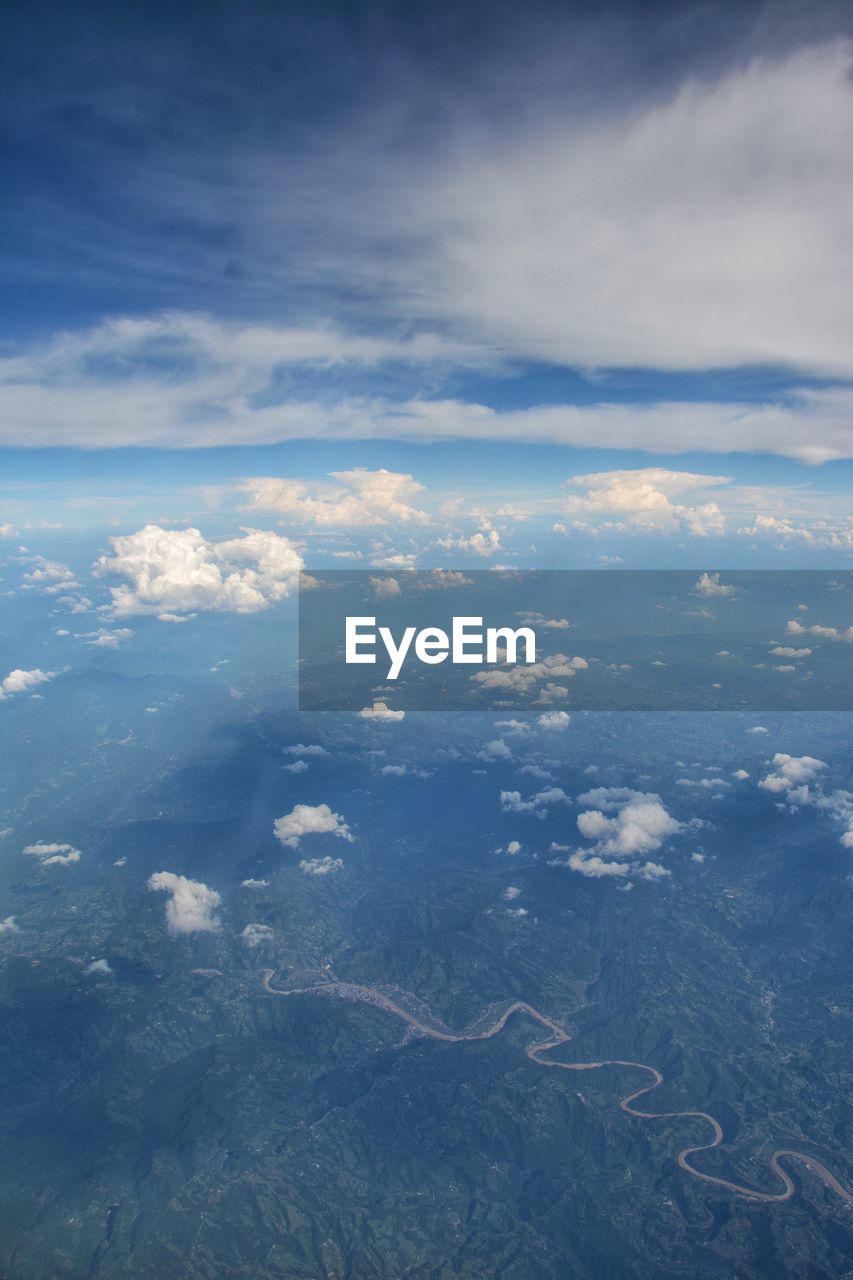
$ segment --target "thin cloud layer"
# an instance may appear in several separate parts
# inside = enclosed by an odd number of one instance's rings
[[[401,207],[425,244],[422,258],[401,271],[426,314],[443,314],[521,355],[582,367],[636,367],[685,370],[775,364],[816,372],[851,374],[850,188],[853,183],[851,47],[840,40],[735,67],[712,79],[688,79],[668,99],[583,118],[557,112],[499,131],[436,165],[423,188],[401,195]]]

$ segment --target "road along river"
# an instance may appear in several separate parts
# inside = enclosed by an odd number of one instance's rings
[[[271,986],[276,970],[262,969],[264,990],[274,996],[330,995],[356,1002],[369,1003],[403,1020],[412,1029],[425,1037],[450,1043],[470,1042],[490,1039],[499,1034],[513,1015],[524,1015],[539,1023],[549,1034],[543,1039],[530,1044],[526,1050],[527,1057],[541,1067],[570,1071],[587,1071],[610,1067],[622,1067],[643,1071],[652,1077],[652,1082],[622,1098],[618,1106],[627,1114],[642,1119],[698,1118],[711,1126],[713,1134],[710,1142],[684,1148],[677,1156],[678,1165],[690,1175],[758,1202],[771,1203],[787,1201],[795,1194],[795,1184],[789,1174],[780,1164],[781,1160],[798,1161],[823,1180],[824,1184],[849,1205],[853,1205],[853,1196],[821,1161],[810,1155],[793,1150],[779,1149],[770,1156],[769,1166],[783,1184],[783,1190],[775,1193],[762,1191],[697,1170],[689,1161],[694,1153],[719,1147],[724,1141],[723,1131],[718,1121],[709,1113],[698,1110],[671,1111],[656,1113],[639,1110],[632,1104],[664,1083],[664,1076],[655,1068],[643,1063],[626,1060],[607,1060],[579,1063],[558,1062],[542,1056],[570,1040],[571,1036],[550,1018],[524,1001],[513,1001],[491,1025],[481,1030],[457,1033],[437,1024],[427,1023],[376,988],[340,981],[331,981],[308,987],[283,990]]]

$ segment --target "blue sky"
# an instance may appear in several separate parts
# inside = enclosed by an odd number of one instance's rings
[[[0,308],[0,372],[5,406],[0,425],[0,518],[9,551],[64,536],[131,537],[146,525],[222,539],[250,526],[292,542],[307,563],[328,559],[329,547],[367,563],[396,556],[417,564],[849,564],[853,543],[850,509],[853,397],[851,238],[852,23],[846,5],[650,5],[372,4],[54,6],[5,6],[4,100],[11,126],[2,156],[7,188],[0,259],[8,282]]]

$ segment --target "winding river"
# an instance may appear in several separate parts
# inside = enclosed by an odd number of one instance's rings
[[[779,1149],[770,1156],[769,1166],[784,1186],[779,1192],[762,1191],[696,1169],[689,1160],[695,1153],[719,1147],[724,1141],[723,1128],[711,1114],[700,1110],[650,1112],[637,1109],[633,1104],[664,1083],[664,1076],[655,1068],[643,1063],[626,1060],[607,1060],[577,1063],[564,1063],[542,1056],[571,1040],[570,1035],[549,1017],[524,1001],[513,1001],[489,1027],[471,1032],[454,1032],[438,1024],[430,1025],[376,988],[335,980],[307,987],[282,990],[271,985],[277,970],[263,969],[263,988],[271,995],[286,997],[306,995],[329,995],[357,1002],[369,1003],[401,1019],[413,1030],[426,1037],[448,1043],[470,1042],[490,1039],[499,1034],[515,1014],[524,1015],[539,1023],[549,1033],[546,1037],[529,1045],[526,1050],[527,1057],[541,1067],[567,1071],[588,1071],[609,1067],[624,1067],[645,1072],[653,1078],[651,1083],[623,1097],[619,1103],[621,1110],[631,1116],[645,1120],[685,1118],[701,1119],[711,1126],[713,1136],[709,1142],[684,1148],[677,1155],[678,1166],[690,1175],[758,1202],[771,1203],[787,1201],[795,1194],[795,1183],[779,1161],[798,1161],[823,1180],[824,1184],[849,1205],[853,1205],[853,1196],[824,1164],[813,1156],[790,1149]]]

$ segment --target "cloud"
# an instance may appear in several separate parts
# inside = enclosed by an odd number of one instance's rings
[[[417,557],[414,553],[389,553],[385,554],[377,554],[370,562],[371,567],[402,570],[413,569]]]
[[[327,856],[322,858],[300,860],[299,867],[304,873],[313,876],[325,876],[344,868],[343,859]]]
[[[508,901],[512,901],[518,898],[521,894],[522,890],[516,886],[508,886],[502,893],[503,898]]]
[[[400,585],[396,578],[390,577],[383,578],[371,577],[370,582],[374,596],[378,599],[386,599],[401,595],[401,590]]]
[[[259,611],[288,596],[297,585],[302,559],[292,542],[273,532],[245,530],[243,536],[216,543],[207,541],[197,529],[167,530],[151,523],[134,534],[111,538],[113,556],[100,556],[93,569],[97,575],[126,577],[130,584],[111,588],[113,618],[145,613],[160,615],[205,610],[247,613]]]
[[[577,366],[699,369],[774,364],[844,375],[850,374],[849,278],[843,269],[849,237],[846,196],[853,178],[853,165],[847,141],[853,128],[850,44],[840,40],[738,64],[717,75],[688,78],[669,96],[611,106],[606,113],[564,111],[517,113],[515,122],[454,148],[451,159],[434,166],[423,188],[400,187],[400,219],[406,214],[407,245],[421,240],[427,247],[399,273],[408,276],[430,315],[443,314],[527,357]]]
[[[297,848],[302,837],[307,835],[328,833],[348,841],[354,840],[349,828],[341,815],[333,812],[327,804],[315,805],[297,804],[290,813],[274,820],[274,836],[285,846]]]
[[[600,801],[602,808],[588,810],[577,815],[577,826],[582,835],[595,841],[598,852],[627,857],[658,850],[666,837],[681,830],[682,824],[670,816],[657,795],[634,793],[629,800]],[[600,791],[579,797],[579,804],[594,803],[593,796],[602,796]],[[614,816],[606,816],[605,809],[616,809]]]
[[[93,961],[86,966],[83,971],[85,975],[109,975],[114,972],[108,962],[104,957]]]
[[[486,351],[585,369],[783,367],[850,375],[848,270],[851,104],[848,42],[810,43],[811,24],[804,18],[804,48],[749,61],[750,40],[735,41],[739,57],[723,66],[708,48],[690,60],[701,72],[673,80],[681,59],[661,57],[653,78],[641,56],[640,84],[618,61],[613,93],[602,91],[615,64],[573,21],[570,41],[558,23],[541,66],[529,63],[524,30],[509,74],[488,73],[506,97],[497,105],[469,59],[464,93],[449,93],[441,78],[422,73],[395,78],[393,110],[354,113],[353,137],[317,135],[304,164],[282,147],[279,127],[273,154],[261,152],[263,100],[249,147],[198,153],[199,129],[179,110],[154,182],[142,191],[137,170],[124,203],[150,226],[167,227],[152,246],[169,245],[165,263],[136,235],[133,254],[87,230],[84,259],[65,254],[79,272],[96,260],[147,271],[147,287],[180,276],[190,297],[203,285],[227,306],[229,281],[245,280],[250,297],[273,297],[297,310],[307,281],[314,311],[323,280],[333,301],[373,298],[385,323],[360,336],[335,329],[217,322],[202,314],[113,319],[91,330],[31,345],[0,363],[11,443],[107,445],[263,443],[303,435],[363,438],[370,433],[430,438],[426,412],[390,411],[365,394],[342,405],[286,399],[302,371],[309,385],[333,383],[348,372],[415,366],[417,381],[432,385],[423,366],[466,359],[464,343],[417,330],[475,335]],[[612,405],[598,417],[585,406],[556,406],[552,430],[610,447],[745,449],[835,447],[831,429],[786,428],[784,406],[660,406],[644,420],[637,406]],[[411,148],[413,120],[437,119],[428,147]],[[179,222],[200,228],[191,255],[170,230]],[[470,406],[467,415],[485,437],[493,430],[484,406]],[[127,177],[133,156],[110,152],[115,178]],[[617,21],[604,26],[619,59],[625,42]],[[426,81],[441,95],[441,106],[419,95]],[[609,419],[631,418],[629,442]],[[65,228],[67,244],[78,244],[80,224]],[[75,158],[97,157],[101,149],[80,147]],[[657,420],[669,411],[667,440]],[[716,439],[709,414],[724,423]]]
[[[147,883],[150,890],[166,892],[171,895],[166,905],[165,915],[168,931],[173,936],[201,932],[217,932],[221,924],[214,913],[221,901],[221,895],[204,884],[172,872],[160,871],[150,876]]]
[[[530,734],[533,730],[532,725],[526,721],[522,721],[514,719],[502,720],[497,721],[495,727],[511,734]]]
[[[457,401],[415,401],[403,406],[387,406],[387,417],[374,419],[369,434],[433,440],[441,439],[520,440],[585,448],[605,448],[673,455],[690,451],[723,454],[764,452],[793,458],[809,465],[853,456],[853,432],[850,427],[853,393],[847,386],[826,388],[796,387],[768,404],[685,400],[631,403],[602,401],[589,405],[557,404],[517,410],[498,410],[476,403]],[[688,513],[698,510],[698,520],[703,521],[702,504],[697,508],[687,506],[682,518],[688,523]],[[705,515],[711,533],[718,514],[711,508]]]
[[[495,761],[512,759],[512,751],[503,739],[496,739],[487,743],[485,746],[477,755],[482,759]]]
[[[541,790],[527,800],[523,800],[519,791],[504,790],[500,792],[500,802],[503,812],[531,812],[538,817],[543,817],[548,805],[556,803],[569,803],[570,797],[558,786]]]
[[[560,865],[589,878],[630,877],[654,881],[669,876],[669,871],[658,862],[638,860],[642,855],[657,851],[668,837],[682,830],[684,825],[672,817],[656,794],[638,792],[629,788],[602,788],[594,789],[578,797],[578,804],[596,806],[579,813],[576,822],[581,835],[594,842],[591,847],[570,850],[568,846],[552,844],[551,851],[569,853],[568,858],[551,860],[550,865]]]
[[[114,629],[100,628],[95,631],[88,633],[84,633],[81,637],[90,646],[113,649],[117,649],[121,643],[134,635],[134,631],[129,628],[120,628]]]
[[[459,571],[435,569],[421,575],[418,584],[420,590],[452,589],[475,585],[472,580]]]
[[[135,444],[177,448],[282,442],[292,440],[499,440],[675,454],[690,450],[722,454],[762,452],[790,457],[811,465],[853,456],[853,394],[848,387],[795,387],[769,403],[689,400],[627,403],[561,404],[502,410],[474,402],[418,398],[402,401],[377,399],[283,400],[259,408],[237,397],[225,406],[207,403],[205,380],[176,387],[170,365],[152,373],[150,404],[142,403],[133,379],[71,389],[62,395],[53,387],[5,390],[9,406],[7,435],[0,426],[0,443],[16,444],[25,433],[33,446],[116,447]],[[288,506],[287,512],[313,524],[327,515],[334,526],[334,501],[326,508],[323,493],[295,481],[260,476],[245,493]],[[671,504],[685,531],[715,532],[720,518],[713,504]],[[784,530],[759,523],[754,530],[742,529],[744,534],[784,534]],[[826,545],[850,546],[850,532],[840,531]],[[486,535],[477,545],[489,545]]]
[[[51,561],[40,555],[29,556],[29,562],[35,565],[33,569],[23,574],[23,581],[30,586],[37,587],[49,594],[54,594],[58,591],[81,585],[75,580],[74,572],[65,564],[55,561]]]
[[[74,615],[79,615],[89,612],[92,608],[92,600],[84,596],[77,597],[69,595],[64,595],[57,598],[57,604],[67,608],[68,612]]]
[[[567,618],[553,618],[549,619],[539,611],[518,611],[516,615],[522,623],[535,625],[545,630],[567,630],[573,625]]]
[[[249,497],[247,509],[255,511],[270,511],[320,527],[382,526],[391,523],[428,523],[429,515],[410,504],[425,488],[410,475],[381,469],[373,471],[360,469],[329,473],[337,485],[325,487],[311,493],[306,483],[298,480],[263,477],[246,480],[242,487]]]
[[[0,935],[7,933],[16,933],[20,931],[18,926],[15,922],[15,917],[11,915],[5,918],[0,920]]]
[[[5,677],[0,685],[0,701],[15,694],[27,691],[42,683],[49,681],[58,673],[54,672],[45,672],[40,669],[36,668],[31,670],[14,669]]]
[[[380,772],[386,776],[394,776],[401,777],[406,775],[407,771],[407,765],[400,765],[390,764],[382,767]]]
[[[703,571],[692,590],[695,594],[706,597],[732,597],[735,593],[735,587],[721,582],[719,573],[710,574]]]
[[[37,857],[42,866],[61,865],[70,865],[79,861],[81,856],[80,851],[67,843],[51,843],[39,841],[26,846],[23,850],[24,854]]]
[[[840,837],[840,843],[847,848],[853,848],[853,792],[841,789],[826,792],[821,784],[823,772],[827,767],[826,762],[811,756],[795,757],[785,753],[775,753],[772,762],[774,769],[758,782],[761,789],[779,797],[776,807],[795,812],[803,805],[813,807],[827,814],[844,828]]]
[[[260,889],[268,887],[270,882],[264,879],[257,879],[249,878],[244,880],[240,883],[242,887],[250,889]]]
[[[261,923],[248,923],[239,935],[242,941],[249,947],[253,949],[257,947],[263,943],[271,941],[274,935],[273,928]]]
[[[404,710],[393,710],[383,701],[374,701],[373,706],[362,708],[358,714],[361,718],[383,721],[402,721],[406,714]]]
[[[841,521],[830,521],[824,518],[814,520],[811,525],[794,524],[788,516],[777,517],[769,513],[757,512],[751,525],[739,528],[737,532],[741,536],[753,538],[771,538],[780,549],[785,549],[792,544],[798,544],[811,549],[832,549],[845,550],[853,548],[853,525],[848,517]]]
[[[42,339],[0,360],[0,383],[14,425],[0,443],[15,444],[24,436],[33,447],[67,444],[91,448],[139,444],[157,447],[259,443],[323,434],[325,430],[364,435],[374,407],[371,401],[355,399],[345,407],[321,400],[305,403],[284,400],[276,385],[283,370],[310,372],[337,364],[364,369],[382,364],[420,366],[461,361],[463,365],[486,359],[484,350],[422,332],[405,339],[352,335],[331,328],[304,330],[221,322],[199,313],[173,312],[141,318],[113,317],[92,328]]]
[[[309,764],[303,759],[298,759],[292,763],[283,766],[286,771],[296,774],[306,772],[309,768]]]
[[[568,728],[571,718],[569,714],[563,711],[555,711],[542,714],[537,719],[536,723],[541,729],[553,731],[562,731]]]
[[[490,690],[505,690],[516,693],[530,693],[539,681],[552,681],[559,678],[573,678],[577,672],[588,669],[589,663],[582,657],[572,657],[562,654],[554,654],[534,663],[509,667],[501,667],[477,673],[470,677],[471,681],[482,688]]]
[[[289,754],[299,756],[323,756],[329,753],[320,744],[307,744],[297,743],[287,747],[285,751]]]
[[[789,635],[795,635],[799,636],[808,634],[824,639],[849,643],[853,643],[853,626],[842,629],[831,626],[816,624],[805,626],[796,619],[787,621],[786,630]]]
[[[480,529],[469,536],[459,535],[455,536],[449,535],[438,539],[437,545],[446,550],[456,550],[467,554],[485,558],[497,554],[503,549],[499,532],[489,521],[483,521]]]
[[[619,470],[575,476],[568,483],[587,492],[582,495],[573,494],[566,501],[567,510],[577,518],[596,518],[614,517],[636,531],[654,533],[687,532],[697,536],[723,533],[725,528],[723,513],[714,502],[690,505],[673,500],[685,495],[731,483],[731,477],[672,471],[662,468],[652,467],[633,470]]]
[[[601,878],[613,876],[622,877],[630,875],[631,871],[631,864],[627,863],[603,859],[597,855],[581,850],[571,853],[564,864],[574,871],[589,878]]]
[[[794,757],[784,753],[775,753],[772,762],[775,770],[764,777],[758,784],[762,789],[773,792],[790,792],[795,789],[800,800],[804,799],[806,793],[801,790],[805,785],[807,791],[808,784],[816,779],[818,773],[827,767],[825,762],[810,756]]]

